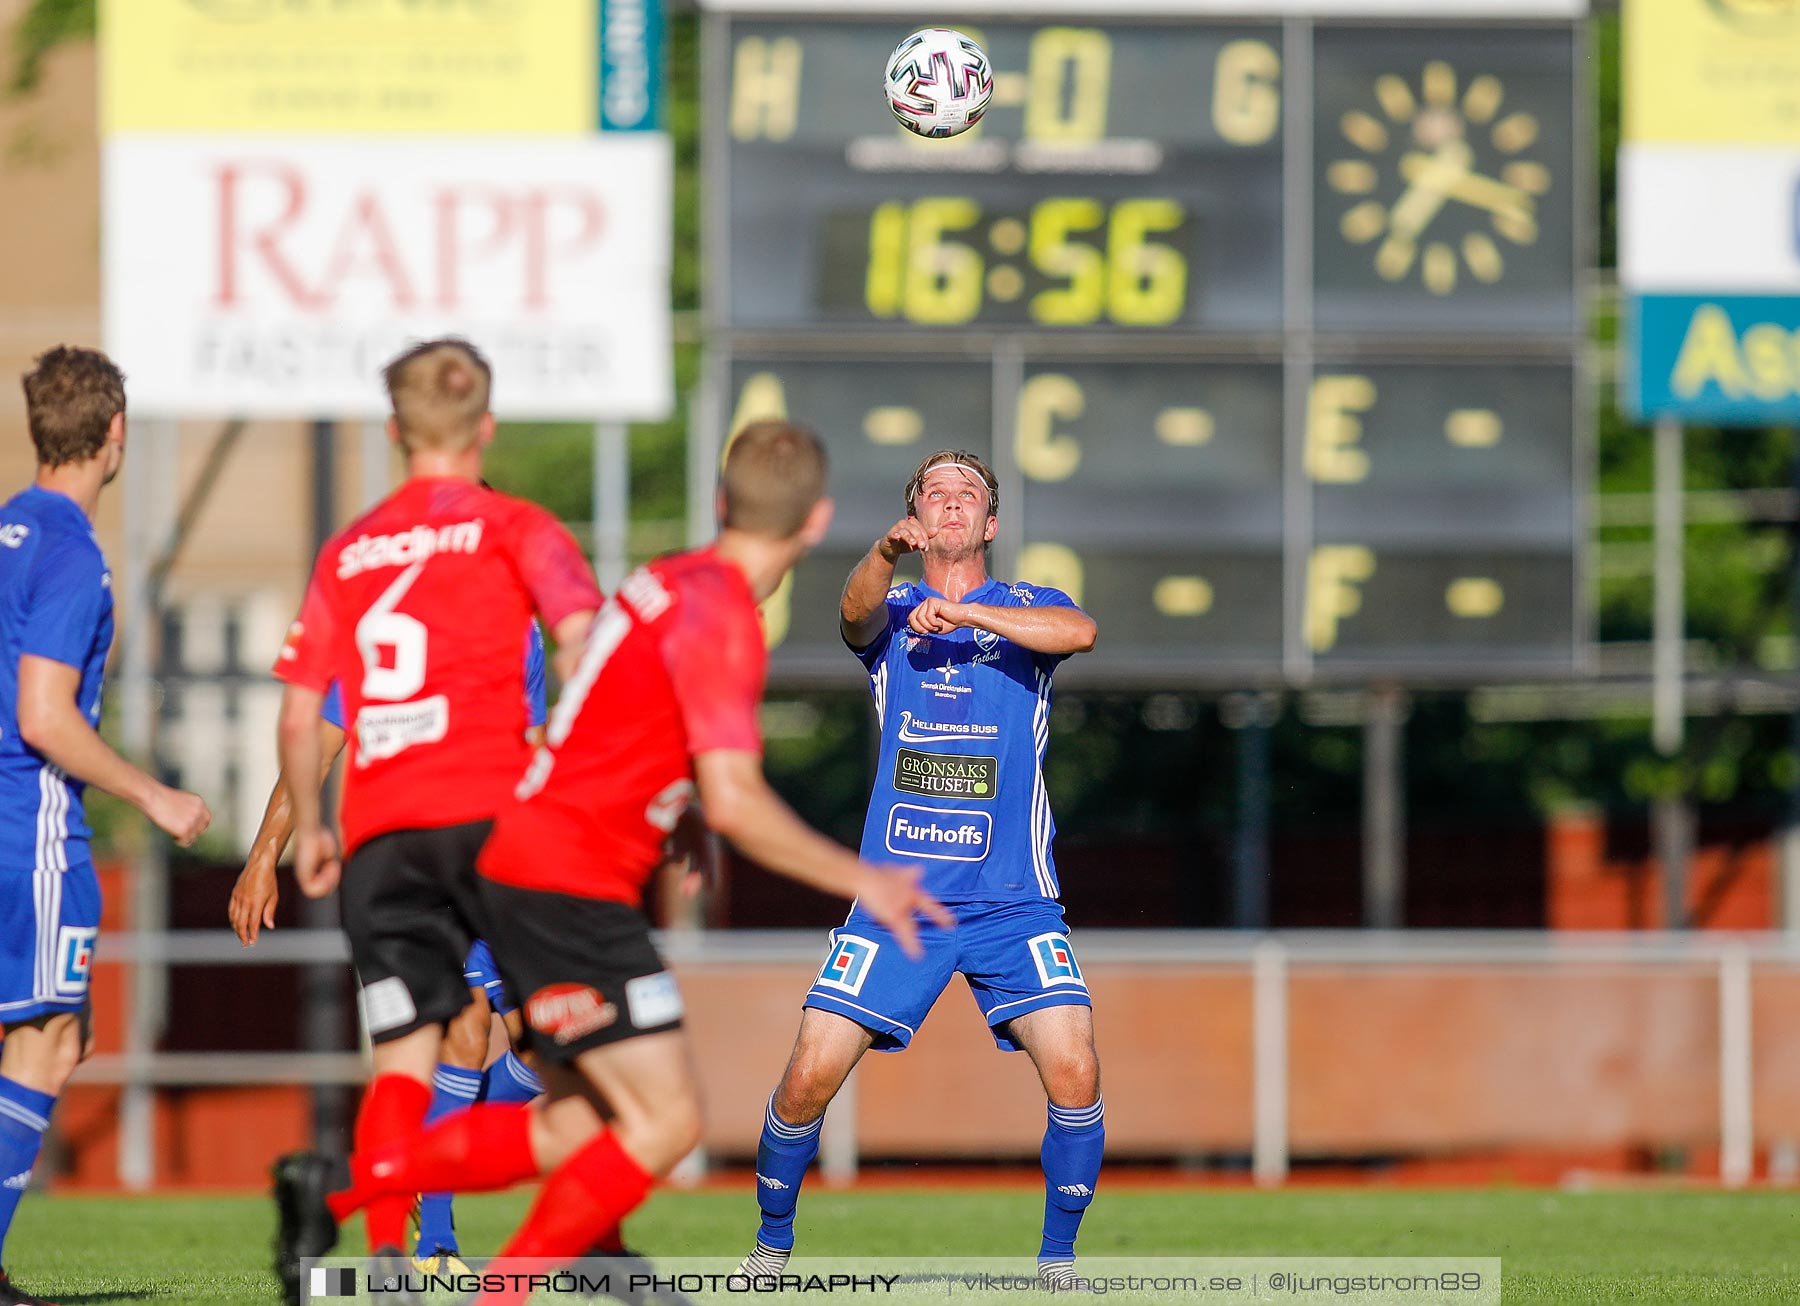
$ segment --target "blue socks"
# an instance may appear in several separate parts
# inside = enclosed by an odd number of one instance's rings
[[[481,1102],[498,1105],[528,1103],[544,1091],[541,1079],[509,1049],[487,1069],[483,1078]]]
[[[31,1171],[37,1159],[55,1097],[29,1088],[8,1078],[0,1077],[0,1254],[3,1254],[5,1238],[19,1203],[28,1185]]]
[[[1074,1245],[1083,1214],[1093,1198],[1101,1166],[1105,1135],[1103,1098],[1090,1106],[1075,1109],[1048,1105],[1048,1121],[1040,1155],[1045,1178],[1046,1196],[1043,1235],[1038,1260],[1072,1260]]]
[[[761,1225],[757,1237],[758,1244],[790,1252],[795,1244],[794,1221],[800,1187],[806,1171],[818,1152],[823,1116],[808,1125],[794,1126],[782,1121],[773,1110],[773,1094],[767,1107],[756,1162],[757,1197],[761,1215]]]
[[[478,1098],[483,1078],[482,1071],[439,1063],[434,1074],[432,1095],[425,1119],[425,1124],[430,1125],[474,1104]],[[421,1196],[419,1237],[415,1255],[422,1256],[439,1250],[454,1252],[458,1250],[452,1207],[452,1196],[447,1193],[434,1193]]]

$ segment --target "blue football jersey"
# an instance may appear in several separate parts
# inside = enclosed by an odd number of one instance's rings
[[[18,728],[19,671],[21,655],[35,655],[63,663],[81,672],[76,703],[96,728],[100,718],[104,665],[114,637],[112,577],[86,514],[70,497],[33,486],[16,495],[0,509],[0,733],[0,872],[63,871],[88,862],[91,832],[84,816],[84,783],[65,774],[25,743]]]
[[[526,695],[529,712],[528,724],[533,727],[543,726],[547,719],[546,656],[544,640],[540,626],[534,619],[530,624],[526,644],[525,663]],[[342,695],[338,684],[333,680],[322,703],[321,716],[331,724],[341,729],[345,728]]]
[[[857,655],[868,671],[881,729],[880,757],[860,851],[865,859],[878,863],[915,862],[925,868],[925,889],[946,903],[1057,897],[1059,891],[1052,855],[1054,827],[1041,768],[1048,735],[1052,672],[1062,656],[1035,653],[990,632],[962,628],[945,635],[917,635],[906,626],[911,610],[936,591],[908,582],[888,591],[886,630]],[[1074,607],[1071,598],[1053,588],[992,580],[965,596],[963,602],[994,607]]]

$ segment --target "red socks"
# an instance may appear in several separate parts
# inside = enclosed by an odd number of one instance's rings
[[[355,1166],[375,1152],[410,1139],[419,1133],[431,1100],[430,1086],[404,1075],[390,1073],[377,1076],[366,1091],[355,1125]],[[370,1250],[401,1247],[405,1239],[407,1214],[413,1197],[410,1193],[371,1201],[366,1219]]]
[[[600,1238],[616,1231],[622,1220],[646,1199],[656,1179],[623,1150],[612,1132],[604,1131],[549,1176],[524,1224],[500,1253],[501,1257],[574,1259],[587,1253]]]
[[[565,1263],[580,1257],[609,1235],[616,1238],[620,1221],[644,1200],[656,1180],[620,1147],[612,1132],[604,1131],[549,1176],[523,1225],[487,1269],[506,1272],[509,1258],[550,1259]],[[530,1288],[510,1287],[478,1297],[476,1306],[515,1306],[529,1298]]]
[[[402,1195],[408,1203],[415,1192],[486,1191],[508,1187],[539,1174],[530,1143],[530,1107],[523,1105],[499,1106],[480,1105],[456,1113],[400,1146],[358,1156],[351,1190],[333,1195],[327,1200],[340,1220],[366,1203],[371,1209],[388,1194]]]

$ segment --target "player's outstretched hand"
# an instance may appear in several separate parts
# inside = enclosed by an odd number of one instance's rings
[[[909,866],[878,869],[868,866],[857,889],[857,902],[872,918],[892,932],[908,956],[918,960],[924,953],[919,941],[917,920],[921,914],[945,929],[955,929],[955,919],[943,905],[921,887],[922,868]]]
[[[898,521],[878,543],[878,549],[887,561],[893,562],[906,553],[924,551],[934,531],[929,530],[915,517],[909,514]]]
[[[342,866],[335,839],[330,830],[321,827],[309,832],[297,832],[294,841],[295,852],[294,873],[299,888],[308,898],[319,899],[328,896],[337,886],[341,876]]]
[[[252,946],[256,942],[260,928],[274,929],[279,893],[275,867],[258,856],[247,863],[237,880],[229,902],[228,913],[231,926],[242,944]]]
[[[210,825],[212,816],[204,800],[196,794],[160,785],[144,810],[151,820],[182,847],[190,846]]]
[[[908,625],[917,634],[946,634],[964,625],[967,611],[967,605],[952,602],[945,598],[931,596],[919,603],[908,616]]]

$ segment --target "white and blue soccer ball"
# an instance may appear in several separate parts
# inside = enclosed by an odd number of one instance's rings
[[[992,100],[994,81],[992,68],[983,49],[970,37],[949,28],[927,28],[915,32],[900,42],[888,60],[884,77],[884,90],[892,113],[907,130],[927,138],[948,138],[963,132],[980,120]]]

